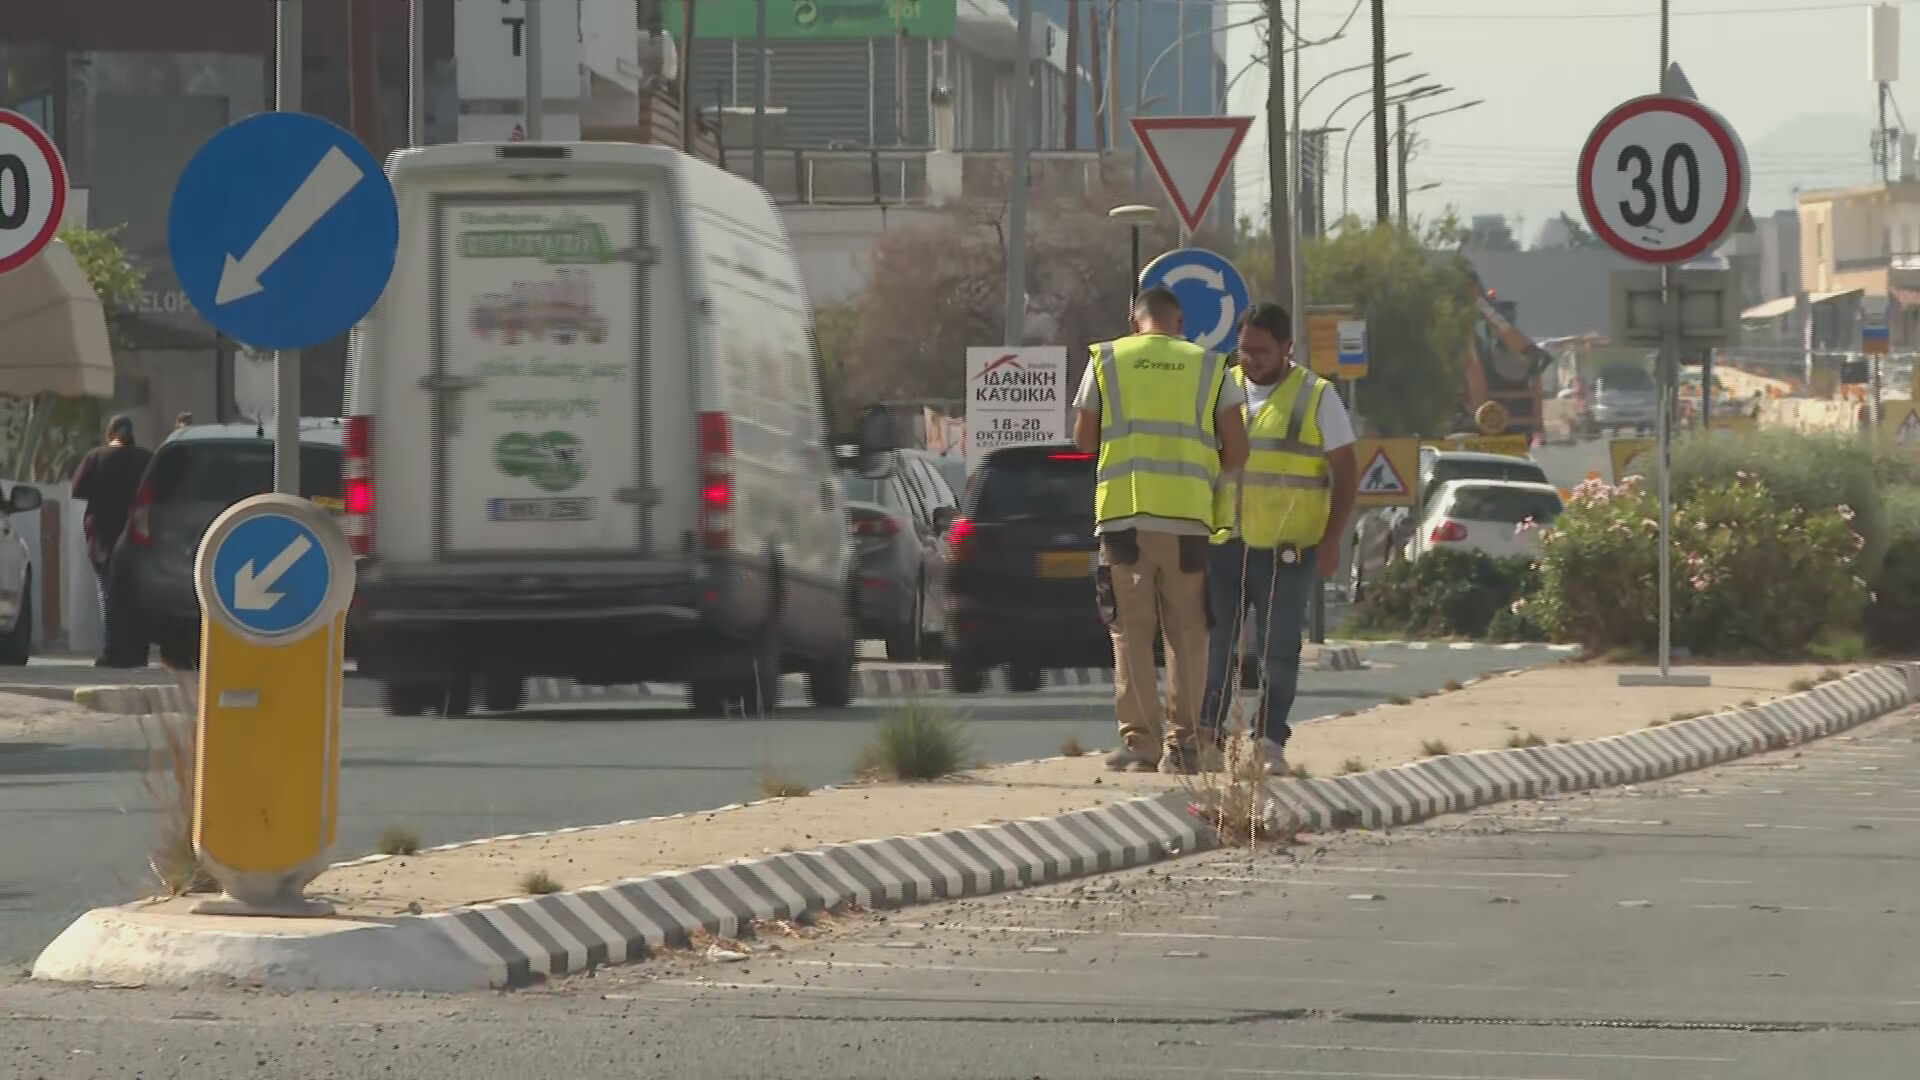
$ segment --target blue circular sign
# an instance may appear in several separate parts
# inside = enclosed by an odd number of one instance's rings
[[[260,349],[296,349],[318,344],[345,333],[377,303],[392,273],[398,237],[397,209],[392,189],[377,159],[348,132],[321,118],[298,113],[264,113],[228,126],[207,140],[188,163],[175,188],[168,219],[168,252],[183,290],[200,314],[230,338]]]
[[[212,555],[213,584],[218,603],[229,620],[246,631],[268,637],[292,634],[305,628],[327,604],[334,574],[322,539],[309,526],[286,514],[267,511],[241,521],[225,533]]]
[[[1188,248],[1171,251],[1153,260],[1141,271],[1140,288],[1166,287],[1172,290],[1180,302],[1183,318],[1183,334],[1187,339],[1214,352],[1229,353],[1238,346],[1240,316],[1251,307],[1250,291],[1237,269],[1227,258],[1206,249]]]

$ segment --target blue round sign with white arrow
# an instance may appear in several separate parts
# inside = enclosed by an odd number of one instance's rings
[[[398,213],[392,189],[378,161],[352,134],[322,118],[300,113],[263,113],[228,126],[205,141],[178,179],[169,212],[168,251],[181,287],[200,314],[222,332],[244,344],[263,349],[297,349],[325,342],[349,330],[378,300],[392,272],[398,240]]]
[[[226,532],[212,556],[212,572],[216,595],[224,614],[242,629],[265,637],[283,636],[305,628],[326,605],[331,587],[332,569],[320,538],[305,524],[286,514],[266,512],[245,519]]]
[[[1235,266],[1225,257],[1206,249],[1186,248],[1168,252],[1151,261],[1141,272],[1140,288],[1167,287],[1179,299],[1183,317],[1183,335],[1189,340],[1219,354],[1230,352],[1238,345],[1240,316],[1251,306],[1250,290]]]

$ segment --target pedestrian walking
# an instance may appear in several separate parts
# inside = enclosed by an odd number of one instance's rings
[[[1242,389],[1250,454],[1241,472],[1223,476],[1216,497],[1214,534],[1208,576],[1209,601],[1213,614],[1203,715],[1207,735],[1222,744],[1235,695],[1241,614],[1251,605],[1259,650],[1261,700],[1248,731],[1269,774],[1284,774],[1290,711],[1296,696],[1304,619],[1315,581],[1333,578],[1339,568],[1341,541],[1351,512],[1357,483],[1353,425],[1331,382],[1294,363],[1290,313],[1276,303],[1259,303],[1248,309],[1241,322],[1238,365],[1228,379]]]
[[[194,415],[190,412],[182,412],[176,415],[173,430],[178,431],[191,426],[194,422]]]
[[[1205,573],[1214,509],[1213,487],[1222,469],[1237,468],[1247,457],[1242,390],[1225,377],[1225,358],[1181,338],[1181,307],[1171,290],[1156,288],[1143,291],[1133,304],[1130,336],[1091,346],[1089,364],[1076,397],[1075,442],[1084,452],[1098,451],[1095,514],[1099,553],[1095,597],[1114,646],[1116,715],[1122,744],[1107,761],[1108,769],[1191,775],[1199,770],[1198,722],[1204,685],[1207,624]],[[1156,634],[1164,641],[1169,676],[1163,725],[1154,652]]]
[[[126,528],[137,488],[152,456],[149,451],[137,445],[132,417],[120,414],[111,420],[106,430],[106,444],[86,453],[75,474],[72,490],[75,499],[86,503],[82,524],[90,561],[96,575],[103,624],[109,624],[111,567],[113,553]],[[141,666],[146,658],[115,657],[108,650],[96,661],[98,667]]]

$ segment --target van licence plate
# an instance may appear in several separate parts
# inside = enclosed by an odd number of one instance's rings
[[[1075,551],[1042,553],[1038,556],[1037,575],[1042,578],[1060,579],[1090,576],[1098,560],[1097,553]]]
[[[490,521],[505,522],[589,521],[593,518],[593,500],[589,498],[493,498],[488,500],[488,517]]]

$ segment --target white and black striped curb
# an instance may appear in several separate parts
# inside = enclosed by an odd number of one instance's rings
[[[1499,802],[1650,781],[1832,734],[1920,700],[1920,663],[1895,663],[1861,671],[1810,690],[1769,701],[1619,735],[1563,744],[1447,755],[1389,769],[1324,779],[1292,780],[1267,785],[1273,802],[1308,831],[1392,827]]]
[[[1438,650],[1461,651],[1489,650],[1498,651],[1543,650],[1556,653],[1577,653],[1583,646],[1573,644],[1538,642],[1431,641],[1401,640],[1373,640],[1359,643],[1360,647],[1395,647],[1415,651]]]

